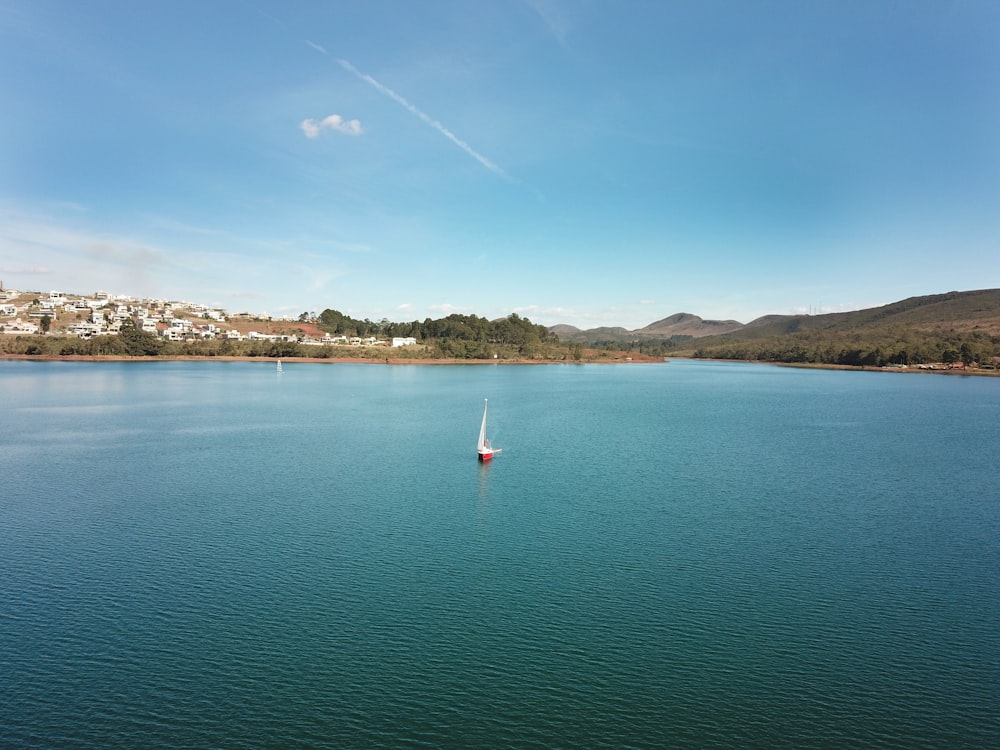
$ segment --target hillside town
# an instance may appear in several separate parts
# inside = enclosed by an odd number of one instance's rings
[[[300,327],[295,333],[287,330],[305,321],[284,317],[274,318],[243,312],[232,315],[223,309],[189,302],[134,297],[99,291],[89,296],[53,291],[46,293],[5,289],[0,281],[0,335],[67,335],[87,339],[97,336],[117,334],[128,319],[139,329],[170,341],[192,341],[210,339],[265,341],[289,341],[305,345],[324,346],[331,345],[400,347],[417,344],[414,337],[396,337],[392,338],[332,336],[310,326],[317,335],[309,335]],[[281,328],[282,332],[271,332],[270,328]]]

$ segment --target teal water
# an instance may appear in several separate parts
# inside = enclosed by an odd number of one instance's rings
[[[7,363],[0,371],[0,746],[22,748],[501,747],[712,748],[789,747],[980,748],[1000,745],[1000,379],[797,370],[755,365],[702,363],[560,366],[412,366],[286,364],[280,376],[269,363]],[[483,397],[490,397],[491,439],[504,453],[484,468],[474,458]]]

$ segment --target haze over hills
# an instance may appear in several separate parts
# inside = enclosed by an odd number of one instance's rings
[[[592,340],[598,338],[633,338],[637,337],[668,338],[675,336],[689,336],[695,338],[725,333],[743,328],[744,324],[733,320],[723,321],[705,320],[696,315],[682,312],[652,323],[640,329],[630,330],[623,327],[601,327],[584,330],[565,324],[551,326],[549,330],[559,335],[561,339],[569,341],[584,340]]]
[[[892,326],[931,330],[946,327],[960,331],[977,330],[1000,335],[1000,288],[914,297],[879,307],[848,312],[813,315],[769,315],[758,318],[744,325],[736,321],[705,320],[691,313],[678,313],[635,330],[608,327],[582,330],[564,324],[549,328],[565,342],[584,342],[669,339],[675,337],[689,337],[697,339],[712,337],[728,340],[749,340],[810,331],[838,332]]]

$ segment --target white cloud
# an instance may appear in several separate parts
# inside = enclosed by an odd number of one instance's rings
[[[132,294],[143,295],[170,271],[170,252],[142,240],[64,224],[48,217],[0,209],[0,255],[9,260],[3,277],[41,276],[51,287],[84,292],[94,289],[129,289]]]
[[[149,226],[175,233],[205,237],[220,238],[224,238],[229,236],[229,232],[223,230],[195,225],[178,221],[174,219],[154,214],[147,214],[142,217]]]
[[[331,130],[345,135],[356,136],[362,135],[364,131],[360,121],[356,119],[346,120],[338,114],[332,114],[320,120],[310,118],[303,120],[300,124],[300,128],[307,138],[315,139],[325,130]]]
[[[435,313],[438,313],[446,316],[451,314],[463,312],[463,308],[458,307],[449,303],[441,303],[439,304],[429,305],[427,309]]]
[[[310,119],[306,119],[301,122],[300,127],[307,138],[311,138],[312,139],[318,137],[320,130],[317,121]]]
[[[53,272],[51,268],[43,266],[12,266],[8,267],[0,267],[0,273],[4,274],[17,276],[28,275],[49,275]]]

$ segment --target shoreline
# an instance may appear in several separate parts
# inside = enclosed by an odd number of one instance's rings
[[[843,365],[844,364],[797,362],[785,362],[761,360],[747,360],[708,358],[696,358],[681,356],[667,357],[666,360],[679,360],[697,362],[739,363],[747,364],[766,365],[791,368],[861,372],[912,374],[935,374],[939,375],[996,377],[1000,376],[1000,370],[991,370],[975,368],[969,369],[964,368],[946,369],[941,368],[931,369],[923,369],[915,366],[911,367],[904,367],[892,366],[888,367]]]
[[[757,360],[702,359],[680,356],[653,357],[640,355],[628,357],[583,359],[579,360],[555,359],[534,359],[520,358],[499,360],[479,359],[436,359],[393,357],[331,357],[327,358],[305,357],[282,357],[170,355],[138,356],[116,355],[0,354],[0,360],[48,362],[153,362],[196,361],[241,362],[315,364],[420,365],[438,366],[442,365],[503,366],[614,364],[645,364],[666,363],[672,360],[699,362],[732,362],[804,369],[835,370],[842,371],[982,377],[1000,377],[1000,370],[992,370],[957,368],[953,369],[923,369],[915,367],[890,367],[860,366],[818,363],[794,363]]]
[[[1000,376],[1000,371],[966,368],[945,369],[937,368],[902,367],[897,366],[883,367],[811,363],[757,362],[764,364],[771,364],[776,366],[803,369],[818,369],[863,372],[910,374],[929,374],[959,376],[974,376],[995,377]]]
[[[420,365],[509,365],[600,364],[644,364],[665,362],[662,358],[644,357],[583,359],[579,360],[537,359],[518,358],[512,359],[434,359],[395,357],[283,357],[164,355],[142,356],[112,355],[67,355],[49,354],[39,355],[17,354],[0,354],[0,360],[39,361],[52,362],[65,361],[88,362],[156,362],[189,361],[257,362],[273,364],[279,361],[283,363],[327,364]]]

